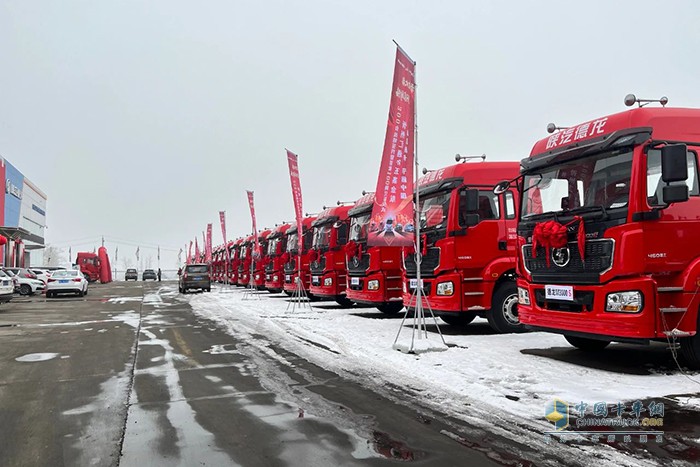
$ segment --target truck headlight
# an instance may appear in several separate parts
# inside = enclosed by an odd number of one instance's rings
[[[517,288],[518,292],[518,304],[525,305],[530,305],[530,300],[529,291],[525,288],[519,287]]]
[[[606,298],[606,311],[613,312],[638,313],[642,310],[642,294],[638,291],[626,291],[622,292],[609,293]]]
[[[437,289],[436,294],[442,296],[450,296],[454,294],[454,286],[453,282],[449,281],[447,282],[441,282],[437,284]]]
[[[379,280],[369,280],[367,284],[367,289],[373,291],[378,290],[379,288]]]
[[[323,286],[332,286],[333,282],[333,281],[332,277],[327,277],[329,278],[324,278],[323,284],[325,285]]]
[[[279,280],[279,276],[275,275],[274,277],[273,275],[273,281],[275,281],[275,282]]]

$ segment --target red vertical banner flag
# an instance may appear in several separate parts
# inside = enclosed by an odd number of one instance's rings
[[[247,191],[247,195],[252,221],[252,227],[255,245],[254,250],[253,249],[255,255],[260,255],[259,246],[258,234],[257,232],[255,211],[254,202],[254,191]]]
[[[197,264],[200,260],[200,252],[197,240],[197,238],[196,236],[194,241],[195,243],[195,262],[197,262]]]
[[[208,263],[212,261],[212,253],[213,249],[212,244],[212,225],[210,222],[208,225],[207,223],[206,238],[206,247],[205,251],[206,261]]]
[[[230,254],[227,242],[226,229],[225,215],[225,211],[221,211],[219,212],[223,243],[226,254],[227,263],[230,262]]]
[[[189,247],[187,251],[187,256],[186,263],[189,264],[192,262],[192,241],[189,241]]]
[[[414,244],[414,209],[413,204],[415,145],[415,63],[397,46],[390,106],[381,164],[377,183],[368,239],[368,246],[409,246]]]
[[[287,155],[291,182],[291,186],[294,205],[297,228],[298,244],[298,250],[300,254],[303,250],[303,231],[302,227],[303,215],[302,194],[301,190],[298,163],[298,156],[287,149]]]

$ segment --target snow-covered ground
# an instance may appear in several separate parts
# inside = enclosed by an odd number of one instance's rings
[[[219,323],[238,337],[244,336],[263,347],[271,341],[323,367],[381,390],[401,388],[404,396],[419,398],[425,406],[502,435],[531,437],[530,446],[545,442],[543,433],[553,428],[544,418],[545,404],[555,397],[576,404],[582,401],[592,405],[597,402],[613,403],[652,399],[680,405],[690,418],[700,418],[700,373],[683,374],[675,368],[638,367],[634,360],[629,362],[629,371],[611,371],[603,365],[588,365],[575,362],[580,352],[571,348],[561,336],[544,333],[498,335],[491,333],[483,319],[458,332],[438,319],[449,348],[443,351],[408,354],[393,350],[392,345],[399,329],[400,319],[388,319],[374,309],[340,309],[329,302],[315,303],[312,308],[291,309],[284,297],[264,295],[244,300],[244,290],[223,287],[211,293],[192,295],[189,301],[195,313]],[[600,460],[613,465],[640,465],[638,461],[604,444],[584,445],[576,447],[581,455],[592,450]],[[441,340],[430,321],[429,343],[421,343],[422,347],[440,346]],[[403,327],[398,341],[405,345],[411,340],[411,329]],[[666,350],[640,348],[631,352],[652,352],[666,356]],[[615,356],[614,345],[607,352]],[[594,358],[606,359],[606,352]],[[628,345],[621,351],[630,352]]]

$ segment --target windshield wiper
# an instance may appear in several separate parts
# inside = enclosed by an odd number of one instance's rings
[[[583,206],[569,210],[563,212],[563,214],[579,214],[588,212],[601,211],[604,218],[608,217],[607,211],[604,206],[600,205],[595,206]]]

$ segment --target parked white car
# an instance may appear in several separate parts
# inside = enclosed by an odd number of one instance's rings
[[[81,297],[88,294],[88,282],[80,271],[76,270],[58,270],[53,272],[47,283],[46,290],[46,294],[47,298],[55,297],[61,293],[74,293]]]
[[[4,272],[0,270],[0,303],[6,303],[10,301],[13,297],[14,291],[14,286],[13,279],[8,275]]]
[[[23,268],[4,268],[5,272],[10,272],[15,274],[16,282],[18,286],[20,295],[32,295],[38,292],[41,293],[45,288],[45,283],[32,277],[36,277],[37,276]]]
[[[40,280],[46,284],[48,283],[48,280],[51,276],[51,271],[50,271],[43,269],[32,268],[28,270],[36,275],[38,280]]]

